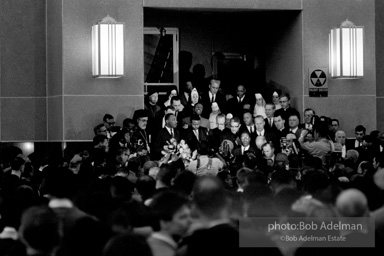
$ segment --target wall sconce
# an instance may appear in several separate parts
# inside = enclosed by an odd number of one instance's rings
[[[94,78],[118,78],[124,75],[124,24],[116,22],[113,18],[107,16],[96,24],[92,26],[92,73]]]
[[[340,27],[332,29],[329,35],[329,69],[332,78],[349,79],[361,78],[364,74],[364,62],[363,51],[364,31],[364,27],[360,26],[355,26],[351,21],[345,20]]]

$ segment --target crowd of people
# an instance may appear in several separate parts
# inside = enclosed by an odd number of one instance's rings
[[[377,130],[368,132],[363,124],[355,126],[355,139],[348,139],[338,120],[315,112],[314,108],[305,108],[302,121],[300,112],[291,105],[289,93],[276,90],[270,95],[248,94],[245,85],[237,85],[236,95],[226,95],[220,89],[221,80],[211,79],[205,90],[194,88],[189,81],[180,90],[172,89],[164,102],[159,102],[159,91],[150,89],[145,98],[145,108],[136,110],[131,118],[126,119],[118,127],[112,114],[105,114],[101,123],[95,127],[92,146],[75,153],[67,159],[55,158],[36,161],[16,149],[10,161],[2,163],[0,189],[0,255],[146,255],[151,256],[252,254],[293,255],[322,254],[336,248],[319,248],[318,244],[308,247],[303,243],[286,243],[280,239],[283,233],[271,233],[262,228],[253,230],[251,238],[239,228],[244,218],[259,217],[275,217],[281,219],[292,217],[334,218],[345,217],[357,217],[374,220],[374,227],[338,234],[357,241],[356,246],[365,239],[373,239],[374,247],[360,248],[377,255],[381,254],[384,235],[384,134]],[[240,246],[242,242],[256,239],[262,246]]]

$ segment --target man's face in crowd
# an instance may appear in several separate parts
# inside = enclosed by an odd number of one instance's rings
[[[192,120],[192,124],[191,125],[193,130],[198,130],[198,129],[200,126],[200,120]]]
[[[180,111],[181,105],[181,101],[179,100],[173,100],[172,104],[173,108],[177,111]]]
[[[337,121],[332,121],[331,126],[331,131],[335,132],[339,129],[339,125]]]
[[[241,98],[243,97],[246,91],[244,87],[245,86],[239,85],[237,88],[237,96]]]
[[[177,126],[177,120],[175,115],[170,115],[167,121],[168,124],[170,128],[176,128]]]
[[[263,146],[263,152],[265,156],[267,159],[271,159],[274,153],[274,151],[268,143],[267,145]]]
[[[216,123],[219,130],[223,131],[225,128],[225,118],[223,117],[219,118],[217,118],[217,122]]]
[[[304,115],[304,121],[306,124],[310,124],[311,123],[311,119],[314,114],[312,110],[309,110],[305,112]]]
[[[199,115],[200,116],[203,110],[203,105],[199,103],[200,104],[196,104],[194,110],[195,108],[195,113]]]
[[[215,95],[218,91],[220,86],[218,82],[216,81],[211,81],[209,88],[211,93]]]
[[[274,105],[270,104],[267,104],[265,107],[265,112],[267,117],[269,118],[273,117],[275,109],[274,111]]]
[[[263,130],[264,128],[265,122],[263,118],[257,117],[255,119],[255,123],[257,131],[259,131],[259,132]]]
[[[298,127],[299,123],[299,120],[297,116],[290,116],[289,119],[289,127],[292,129],[296,129],[294,128]]]
[[[289,107],[290,103],[290,99],[289,101],[288,98],[284,96],[285,97],[281,97],[280,100],[281,107],[285,109]]]
[[[356,139],[360,142],[361,142],[364,135],[365,135],[364,131],[356,131],[355,133]]]
[[[235,134],[239,131],[240,125],[241,124],[237,122],[232,120],[230,123],[230,128],[232,133]]]
[[[248,133],[243,133],[241,136],[241,141],[243,146],[246,147],[250,144],[250,137]]]
[[[148,119],[148,117],[140,117],[142,118],[138,118],[138,124],[139,128],[145,130],[147,125]]]
[[[276,116],[278,117],[274,117],[274,123],[277,129],[280,130],[284,127],[285,121],[281,116]]]
[[[113,118],[109,119],[106,119],[106,122],[105,120],[104,125],[107,129],[108,130],[110,130],[113,125],[114,127],[115,123],[115,122]]]
[[[335,140],[336,142],[342,144],[340,145],[345,145],[346,137],[346,136],[345,132],[341,131],[337,131],[335,135]]]
[[[249,112],[243,114],[243,122],[246,123],[244,124],[248,126],[252,125],[252,117],[251,113],[247,113]]]

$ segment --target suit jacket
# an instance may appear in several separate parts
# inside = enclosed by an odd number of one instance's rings
[[[290,115],[293,114],[297,114],[300,119],[300,114],[295,108],[289,107],[286,109],[281,108],[277,110],[276,109],[274,116],[276,116],[281,115],[285,121],[285,127],[289,128],[289,124],[288,120]]]
[[[203,105],[203,109],[202,116],[205,118],[209,119],[209,115],[211,112],[212,111],[211,106],[212,104],[209,95],[209,91],[207,91],[203,93],[201,97],[201,102]],[[217,92],[216,96],[215,97],[215,101],[218,105],[221,113],[227,113],[226,110],[226,99],[225,95],[221,92]]]
[[[203,117],[200,117],[200,127],[204,127],[208,129],[209,129],[210,125],[209,120]],[[182,118],[182,123],[184,124],[188,124],[188,127],[192,126],[191,125],[191,119],[190,121],[191,117],[189,116]]]
[[[236,96],[228,100],[228,106],[230,106],[230,108],[227,108],[229,113],[232,113],[234,117],[235,116],[240,117],[238,118],[242,119],[243,110],[243,106],[246,104],[249,104],[251,108],[251,111],[253,111],[253,108],[255,103],[253,99],[248,95],[245,95],[242,101],[240,103],[239,101],[236,94]]]
[[[165,127],[159,131],[153,144],[153,148],[151,148],[151,153],[153,153],[153,159],[155,160],[159,160],[164,155],[160,152],[163,150],[164,145],[167,145],[167,142],[170,142],[171,138],[172,138],[171,135]],[[179,143],[181,138],[180,135],[179,131],[177,129],[173,129],[174,133],[174,138],[176,139],[177,143]]]
[[[291,133],[295,134],[296,138],[298,139],[300,137],[302,129],[298,128],[296,131],[296,132],[293,133],[293,132],[289,130],[291,129],[288,129],[288,133]]]
[[[213,150],[214,152],[218,152],[220,146],[222,141],[221,142],[222,136],[223,134],[231,131],[227,128],[226,128],[222,131],[217,128],[215,128],[210,130],[209,129],[208,142],[210,146]]]
[[[264,119],[265,123],[264,129],[267,131],[275,132],[277,129],[274,123],[273,118],[272,116],[272,127],[269,123],[269,122],[268,118],[266,118]]]
[[[232,153],[234,157],[241,156],[239,155],[244,155],[244,152],[242,152],[242,146],[240,146],[242,145],[238,146],[234,148]],[[250,146],[247,151],[253,151],[255,154],[256,156],[256,152],[257,152],[255,147]]]
[[[188,145],[191,150],[192,151],[196,150],[198,147],[201,141],[208,141],[208,130],[204,127],[199,127],[198,131],[199,139],[198,141],[197,138],[191,126],[185,132],[182,137]]]
[[[256,147],[256,143],[255,142],[257,135],[256,131],[256,127],[254,123],[252,126],[253,126],[253,133],[249,131],[248,127],[244,124],[240,127],[239,134],[240,132],[240,134],[244,132],[245,131],[249,133],[251,138],[251,145],[252,147]]]

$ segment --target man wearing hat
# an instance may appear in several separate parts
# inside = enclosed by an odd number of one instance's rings
[[[158,103],[158,99],[159,95],[157,88],[153,86],[154,87],[149,87],[146,100],[144,109],[147,111],[148,120],[147,129],[148,132],[151,136],[153,139],[156,135],[157,131],[159,131],[162,127],[162,119],[164,115],[164,112]],[[135,119],[134,122],[137,124]]]
[[[150,145],[152,136],[147,132],[147,128],[149,117],[148,118],[148,113],[145,109],[140,109],[135,111],[134,115],[134,119],[136,122],[137,128],[133,134],[132,133],[131,142],[133,146],[134,144],[135,151],[139,152],[141,154],[145,155],[150,152]]]

